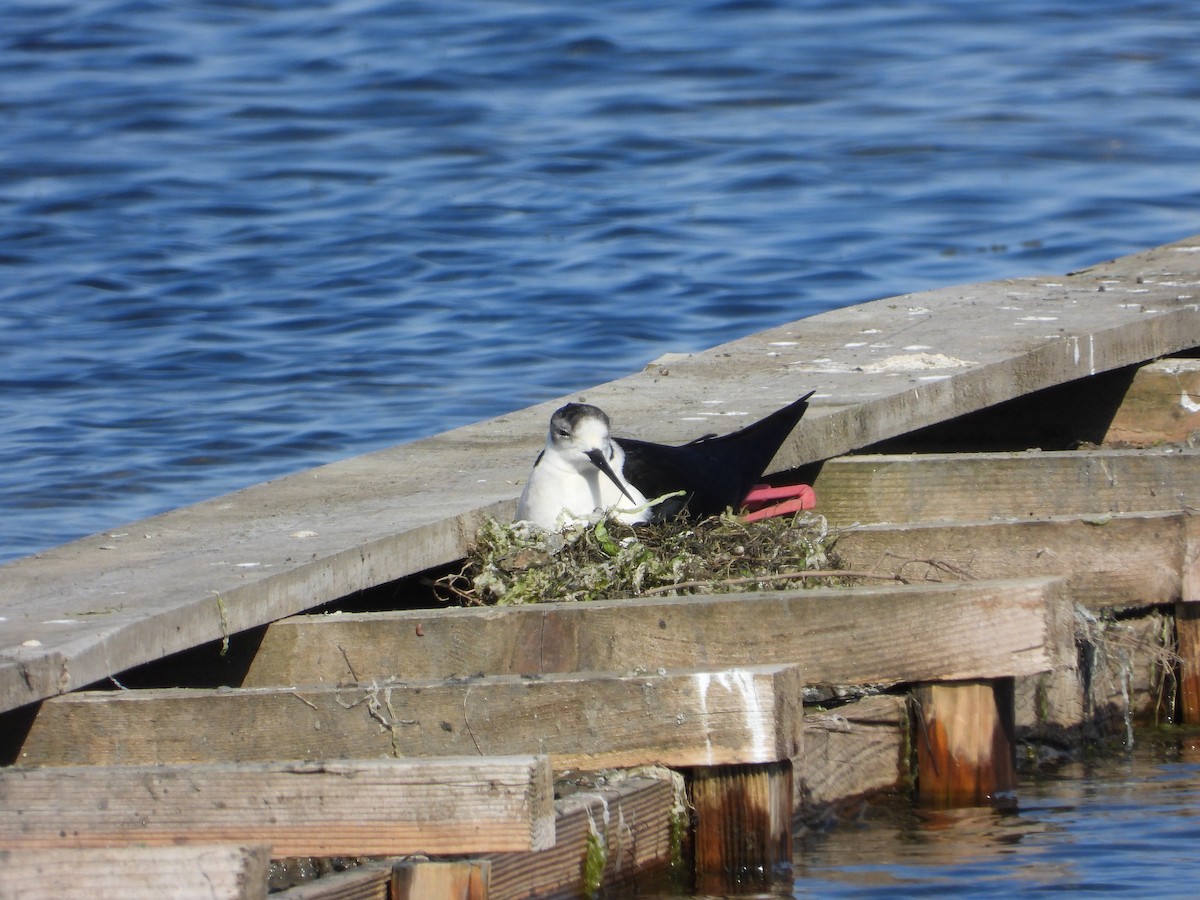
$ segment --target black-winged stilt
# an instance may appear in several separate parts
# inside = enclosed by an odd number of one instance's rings
[[[811,507],[812,489],[802,485],[783,489],[758,485],[764,470],[806,411],[812,392],[743,429],[721,436],[706,436],[677,447],[610,435],[610,419],[600,408],[588,404],[570,403],[557,410],[551,418],[546,444],[536,460],[518,504],[517,518],[551,530],[582,520],[598,510],[613,510],[617,519],[630,523],[668,520],[683,510],[696,517],[718,514],[728,507],[737,508],[790,498],[751,515],[758,518]],[[650,506],[647,502],[678,491],[682,493]]]

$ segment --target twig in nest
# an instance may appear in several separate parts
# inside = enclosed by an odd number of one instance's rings
[[[459,587],[459,583],[472,584],[468,573],[472,567],[469,559],[457,573],[452,572],[437,579],[433,582],[434,594],[441,602],[450,602],[456,600],[462,605],[467,606],[480,605],[481,601],[477,593],[469,587],[465,590]],[[449,596],[443,596],[440,591],[448,591]]]
[[[770,574],[733,578],[717,581],[702,580],[682,582],[650,588],[640,592],[644,596],[653,595],[680,590],[717,585],[730,586],[766,582],[825,577],[834,578],[868,578],[909,583],[907,579],[897,574],[893,575],[884,573],[847,570],[810,570],[801,572]]]
[[[471,686],[468,686],[463,696],[462,707],[463,705],[464,726],[479,756],[485,756],[475,736],[470,723],[470,717],[467,708],[467,704],[471,690]]]
[[[936,558],[920,558],[904,557],[886,550],[881,559],[901,560],[896,570],[897,574],[902,573],[906,567],[912,564],[923,564],[934,570],[954,576],[960,580],[967,581],[977,580],[976,576],[969,571],[948,561]],[[929,580],[928,573],[925,580]]]
[[[314,710],[318,710],[317,706],[306,698],[297,692],[292,690],[291,694],[305,704]]]
[[[360,681],[359,677],[353,666],[345,649],[342,645],[338,645],[338,648],[352,677],[357,684]]]

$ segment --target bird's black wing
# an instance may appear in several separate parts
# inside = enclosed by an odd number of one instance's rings
[[[662,504],[656,511],[655,519],[672,518],[682,507],[685,501],[689,514],[696,516],[716,515],[728,507],[738,508],[751,488],[760,480],[765,469],[807,409],[811,392],[791,404],[736,432],[721,436],[702,438],[681,446],[670,446],[622,438],[616,439],[626,454],[624,476],[649,499],[677,490],[687,491],[687,497]]]
[[[695,476],[686,465],[686,460],[678,453],[682,448],[625,438],[614,438],[625,453],[623,471],[624,477],[650,501],[665,494],[681,490],[687,490],[689,495],[665,501],[654,509],[654,520],[661,521],[672,518],[682,510],[690,498],[692,491],[688,488],[695,483]]]

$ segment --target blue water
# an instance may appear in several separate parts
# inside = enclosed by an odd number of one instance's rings
[[[1076,268],[1200,231],[1200,20],[1191,2],[699,2],[410,2],[257,0],[0,2],[0,560],[260,481],[498,414],[632,372],[665,351],[690,351],[837,306],[938,285]]]
[[[936,895],[969,898],[1096,896],[1131,898],[1195,898],[1200,888],[1200,855],[1195,851],[1200,834],[1200,760],[1194,738],[1182,753],[1166,753],[1151,746],[1138,746],[1130,756],[1068,766],[1050,776],[1021,781],[1019,811],[1008,814],[980,808],[937,813],[907,809],[892,817],[884,810],[869,809],[859,823],[846,825],[805,842],[796,854],[793,890],[778,897],[920,898]]]
[[[824,898],[919,900],[933,896],[985,900],[1029,897],[1196,898],[1200,881],[1200,743],[1194,736],[1179,740],[1140,735],[1132,750],[1065,765],[1054,771],[1020,777],[1017,809],[972,808],[938,811],[918,808],[899,799],[876,798],[828,829],[796,834],[790,879],[780,873],[779,883],[766,890],[743,889],[739,896],[776,900],[820,900]],[[678,900],[710,897],[647,884],[620,895],[649,900]]]

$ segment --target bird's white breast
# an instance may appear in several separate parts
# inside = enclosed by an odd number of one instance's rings
[[[637,503],[631,503],[610,479],[584,457],[584,466],[576,463],[548,447],[531,472],[519,501],[516,519],[528,521],[548,530],[556,530],[587,518],[598,510],[627,510],[645,503],[645,497],[622,476],[624,453],[614,444],[611,465]],[[617,512],[616,519],[630,524],[647,520],[650,516],[650,510],[635,512]]]

